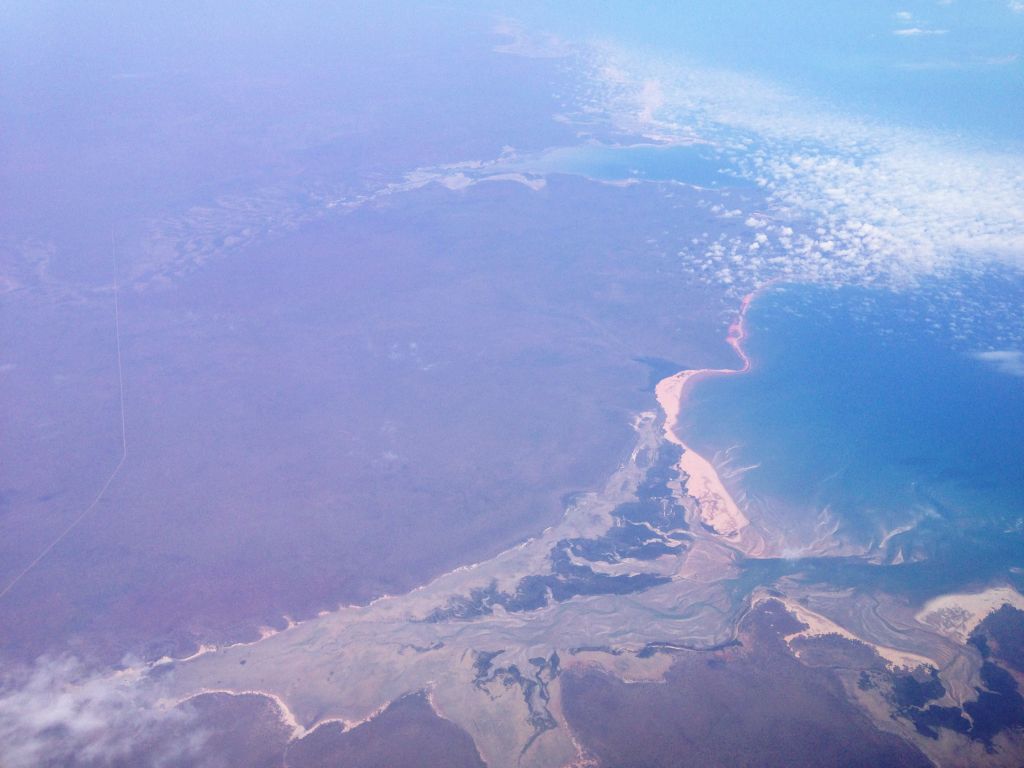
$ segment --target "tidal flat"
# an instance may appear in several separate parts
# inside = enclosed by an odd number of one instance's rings
[[[636,447],[601,490],[577,496],[560,523],[495,558],[458,569],[410,593],[323,614],[252,642],[211,649],[185,661],[164,660],[152,670],[163,681],[166,704],[215,693],[258,694],[273,699],[297,744],[329,725],[349,732],[371,721],[398,699],[423,691],[435,713],[467,732],[487,765],[556,765],[584,761],[594,752],[616,755],[615,733],[590,734],[594,691],[603,686],[600,700],[618,697],[613,680],[685,682],[687,665],[797,664],[833,692],[865,728],[879,729],[862,756],[864,761],[928,762],[955,755],[972,760],[986,750],[1009,757],[1019,748],[1012,725],[988,716],[990,695],[1003,696],[1012,713],[1018,692],[1012,675],[992,694],[993,681],[1006,669],[988,658],[977,639],[988,617],[1003,606],[1024,604],[1009,566],[984,572],[1005,585],[978,596],[941,593],[978,583],[978,572],[961,571],[932,582],[918,568],[935,566],[935,557],[903,539],[914,527],[885,531],[896,513],[871,521],[883,528],[876,539],[848,535],[840,517],[824,534],[822,511],[806,520],[799,558],[793,556],[793,526],[778,528],[745,486],[751,473],[730,473],[697,455],[705,472],[698,490],[690,473],[696,450],[674,437],[673,427],[707,404],[699,393],[763,373],[764,347],[744,345],[766,331],[746,316],[747,301],[727,337],[738,354],[737,367],[701,371],[695,397],[682,390],[690,370],[666,378],[656,387],[662,408],[636,417]],[[708,503],[720,512],[725,501],[747,516],[742,530],[719,530],[709,523]],[[928,697],[910,704],[900,698],[908,686],[927,686]],[[782,307],[788,291],[779,291],[765,312]],[[977,726],[960,727],[970,712],[981,712]],[[708,499],[711,479],[725,498]]]

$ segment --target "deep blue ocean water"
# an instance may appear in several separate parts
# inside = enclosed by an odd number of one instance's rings
[[[829,510],[823,531],[838,523],[838,538],[863,546],[878,545],[894,528],[911,527],[889,540],[887,559],[927,560],[948,570],[947,576],[967,581],[1024,565],[1024,377],[1007,373],[976,357],[970,340],[956,343],[929,316],[910,310],[906,294],[869,289],[787,286],[762,293],[749,309],[745,347],[754,364],[746,375],[709,377],[697,382],[687,399],[681,421],[683,439],[707,457],[729,455],[725,467],[755,467],[728,482],[737,493],[746,491],[757,514],[766,516],[788,534],[794,559],[815,538],[823,510]]]

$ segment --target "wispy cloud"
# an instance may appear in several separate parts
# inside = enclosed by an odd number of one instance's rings
[[[159,738],[170,726],[186,724],[189,714],[180,708],[164,709],[156,706],[157,697],[150,681],[135,672],[90,673],[73,659],[39,659],[34,668],[16,677],[5,679],[0,690],[0,741],[4,768],[34,768],[41,765],[107,765],[145,752],[147,765],[157,766],[199,754],[203,733],[189,728],[190,738]]]
[[[992,350],[976,353],[974,358],[990,364],[999,372],[1024,378],[1024,352],[1017,350]]]
[[[893,31],[893,35],[905,37],[942,36],[948,33],[948,30],[942,29],[929,29],[917,27],[911,27],[898,29]]]

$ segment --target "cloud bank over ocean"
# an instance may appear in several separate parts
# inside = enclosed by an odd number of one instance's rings
[[[848,115],[755,78],[634,54],[616,46],[595,46],[589,61],[594,87],[588,95],[590,112],[602,114],[623,129],[668,142],[704,141],[712,143],[765,191],[769,209],[750,219],[748,236],[710,237],[688,253],[720,281],[746,287],[774,279],[850,284],[912,285],[924,277],[1007,266],[1024,268],[1024,153],[1000,150],[968,138],[888,125]]]

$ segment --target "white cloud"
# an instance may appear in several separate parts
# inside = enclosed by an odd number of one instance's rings
[[[0,738],[4,768],[31,768],[46,764],[91,764],[106,765],[145,750],[147,765],[157,766],[194,755],[201,746],[202,732],[192,729],[189,739],[158,739],[161,729],[188,721],[189,715],[180,708],[164,709],[153,704],[158,699],[151,684],[141,672],[89,673],[73,659],[57,660],[40,659],[33,669],[16,679],[6,679],[0,693]]]
[[[908,11],[902,10],[895,13],[895,18],[901,21],[910,21],[912,18],[912,14]]]
[[[948,30],[940,29],[928,29],[917,27],[894,29],[893,34],[897,36],[907,37],[938,36],[947,34]]]
[[[1024,378],[1024,352],[1017,350],[993,350],[974,354],[977,359],[989,363],[999,372]]]
[[[595,100],[584,105],[590,115],[603,112],[621,129],[668,141],[700,139],[711,143],[743,169],[743,175],[757,183],[766,193],[764,228],[713,234],[688,251],[699,273],[741,287],[776,278],[816,282],[903,285],[964,269],[974,271],[996,264],[1024,268],[1024,156],[980,147],[965,140],[836,114],[763,81],[723,71],[696,68],[611,48],[602,48],[593,72],[602,85]],[[660,83],[661,105],[652,110],[644,97],[652,81]],[[769,238],[752,251],[749,247],[759,230]]]
[[[1024,0],[1010,0],[1009,5],[1010,10],[1016,13],[1024,13]]]

